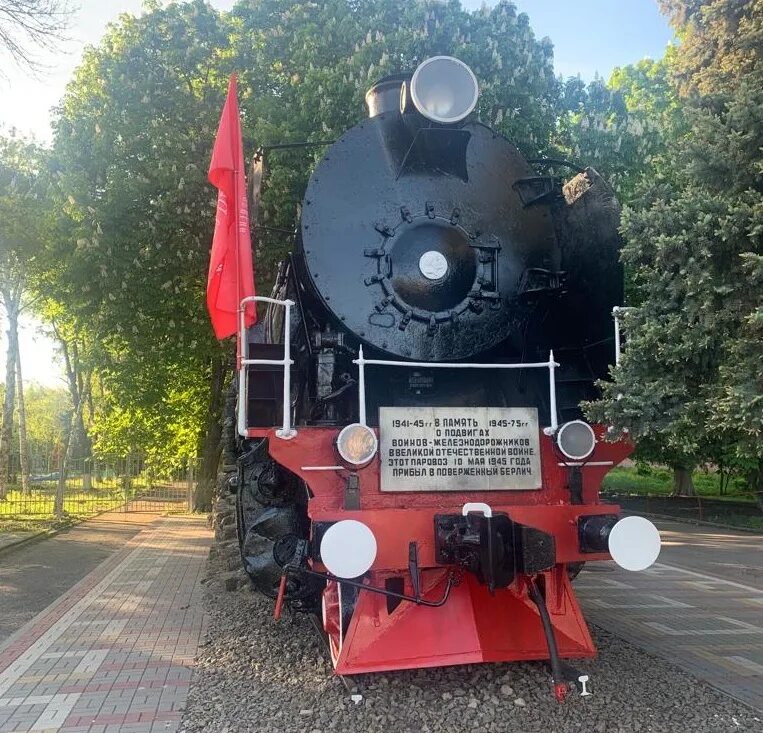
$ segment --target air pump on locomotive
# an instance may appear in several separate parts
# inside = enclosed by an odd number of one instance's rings
[[[633,450],[628,440],[605,440],[606,426],[587,424],[578,405],[597,396],[596,385],[614,360],[613,313],[623,297],[618,235],[619,207],[611,190],[593,168],[574,169],[567,181],[547,173],[560,161],[526,160],[512,143],[476,119],[478,84],[468,65],[443,55],[423,61],[412,74],[384,78],[366,93],[369,116],[327,147],[306,188],[293,251],[281,267],[272,298],[256,297],[268,310],[253,329],[240,328],[236,403],[231,402],[226,460],[238,463],[230,484],[236,493],[238,533],[244,567],[257,589],[295,611],[319,613],[338,674],[481,662],[548,659],[558,699],[566,695],[569,670],[563,658],[592,656],[596,652],[570,583],[584,562],[614,559],[628,569],[647,568],[659,553],[659,534],[644,518],[621,518],[619,507],[599,501],[601,478]],[[254,164],[255,188],[262,179],[262,152]]]

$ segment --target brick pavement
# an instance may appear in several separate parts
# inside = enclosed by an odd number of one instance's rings
[[[211,536],[202,517],[170,517],[142,531],[89,575],[0,646],[0,733],[36,731],[70,733],[173,733],[179,725],[191,677],[191,666],[206,625],[199,582],[203,572]]]
[[[587,620],[610,631],[653,654],[664,658],[748,705],[763,711],[763,589],[758,571],[763,567],[763,537],[719,530],[710,530],[672,522],[659,523],[663,539],[663,549],[657,564],[646,571],[634,573],[623,570],[610,563],[589,565],[574,582]],[[736,582],[746,568],[748,583]],[[725,567],[736,570],[735,574],[727,573]]]

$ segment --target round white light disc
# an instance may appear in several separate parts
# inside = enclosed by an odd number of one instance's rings
[[[653,523],[643,517],[635,516],[629,516],[618,521],[611,530],[608,539],[609,551],[614,561],[624,569],[632,571],[640,571],[649,568],[658,558],[661,547],[661,541],[659,532]]]
[[[368,526],[356,520],[342,520],[330,526],[323,536],[320,545],[321,560],[331,574],[337,577],[350,579],[359,577],[369,570],[375,560],[377,551],[377,543],[374,535]]]
[[[441,253],[434,250],[430,250],[421,255],[419,262],[419,268],[423,276],[430,280],[438,280],[446,275],[448,268],[448,262],[445,256]]]

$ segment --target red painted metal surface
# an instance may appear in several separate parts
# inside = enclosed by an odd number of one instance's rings
[[[390,614],[387,610],[387,600],[381,595],[361,592],[335,663],[338,674],[352,674],[414,668],[488,662],[500,662],[548,659],[548,651],[539,615],[521,582],[508,589],[497,590],[494,596],[469,573],[465,573],[445,604],[435,608],[401,602]],[[595,648],[565,572],[545,573],[547,595],[554,599],[549,608],[561,657],[590,657],[595,655]],[[434,600],[441,597],[448,572],[433,569],[424,574],[425,598]],[[383,579],[372,573],[368,581],[376,585]]]
[[[580,553],[576,522],[581,515],[619,514],[619,506],[599,503],[600,482],[608,470],[632,453],[628,442],[607,443],[602,441],[603,428],[596,426],[597,447],[587,462],[582,468],[583,504],[571,505],[567,469],[551,438],[541,433],[542,489],[534,490],[386,493],[379,489],[379,456],[367,466],[356,471],[360,481],[360,510],[344,510],[344,490],[350,469],[313,470],[320,467],[342,466],[334,445],[339,428],[302,427],[290,441],[276,438],[275,429],[266,431],[271,457],[302,478],[312,494],[307,509],[312,521],[360,520],[372,529],[378,544],[377,557],[364,582],[381,588],[389,577],[404,578],[405,594],[413,594],[408,571],[408,544],[417,542],[424,599],[439,600],[451,569],[436,564],[434,554],[434,514],[459,513],[466,502],[485,502],[496,511],[506,512],[512,520],[554,535],[558,564],[552,570],[542,574],[550,614],[561,657],[591,657],[596,652],[566,572],[565,563],[609,559],[609,555]],[[548,659],[548,649],[537,609],[527,594],[525,579],[520,575],[510,587],[491,594],[472,574],[459,571],[460,583],[452,589],[448,602],[437,608],[402,601],[390,613],[386,596],[361,591],[345,629],[341,615],[340,588],[331,582],[324,593],[324,622],[337,672],[345,674],[470,663]]]

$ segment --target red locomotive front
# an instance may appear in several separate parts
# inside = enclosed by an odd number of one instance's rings
[[[471,70],[456,58],[436,57],[422,62],[413,74],[383,79],[366,95],[370,116],[333,143],[315,170],[306,191],[293,252],[281,269],[272,297],[248,297],[241,303],[237,392],[228,423],[226,464],[236,463],[237,520],[244,567],[258,589],[296,611],[319,612],[339,674],[482,662],[549,659],[558,698],[564,698],[570,674],[560,659],[591,656],[596,652],[571,586],[584,562],[614,559],[630,570],[647,568],[660,552],[657,530],[643,518],[621,518],[619,508],[599,501],[599,488],[606,472],[629,455],[633,445],[584,420],[580,404],[597,397],[597,380],[605,378],[620,349],[614,330],[622,297],[617,204],[611,191],[593,169],[578,169],[567,183],[543,169],[568,163],[526,160],[512,144],[475,119],[479,88]],[[268,305],[257,327],[245,328],[244,311],[253,300]],[[268,150],[258,153],[255,179],[260,181]]]

